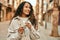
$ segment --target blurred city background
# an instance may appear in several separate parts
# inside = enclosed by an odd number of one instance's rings
[[[37,19],[38,23],[38,29],[40,30],[38,30],[40,34],[41,38],[40,36],[40,40],[60,40],[60,0],[0,0],[0,40],[6,40],[7,36],[7,31],[9,24],[9,23],[11,19],[14,15],[15,12],[17,8],[21,2],[26,1],[30,2],[33,6],[35,18]]]

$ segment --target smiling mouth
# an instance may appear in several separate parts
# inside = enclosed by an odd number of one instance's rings
[[[27,13],[29,13],[28,11]]]

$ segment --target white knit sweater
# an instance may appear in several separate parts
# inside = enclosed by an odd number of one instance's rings
[[[36,40],[40,38],[40,36],[39,32],[36,31],[33,26],[30,28],[32,29],[27,28],[25,25],[26,22],[29,22],[32,26],[31,22],[27,19],[29,18],[23,18],[18,16],[14,18],[13,19],[11,23],[8,28],[8,35],[7,40]],[[24,33],[23,34],[19,34],[18,32],[18,28],[20,27],[24,27]]]

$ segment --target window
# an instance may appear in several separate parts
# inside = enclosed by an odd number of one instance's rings
[[[51,3],[53,0],[48,1]]]
[[[9,0],[6,1],[9,3]]]
[[[2,4],[0,2],[0,10],[1,12],[1,8]]]

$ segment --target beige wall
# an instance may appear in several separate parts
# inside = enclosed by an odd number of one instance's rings
[[[8,5],[7,2],[7,0],[0,0],[0,4],[1,3],[6,6]]]
[[[60,5],[60,0],[59,1],[59,7]]]
[[[15,10],[16,10],[20,3],[24,1],[25,0],[14,0],[14,6]]]

